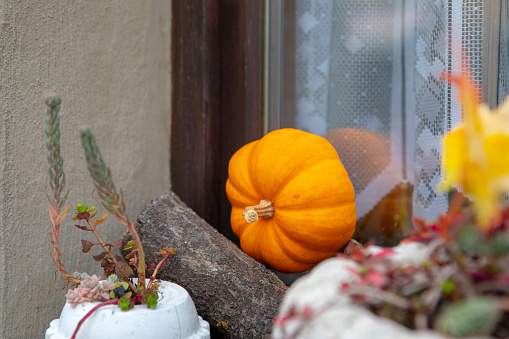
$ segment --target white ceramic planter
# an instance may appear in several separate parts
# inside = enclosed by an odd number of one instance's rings
[[[150,309],[144,305],[138,305],[126,312],[122,311],[117,305],[108,305],[97,310],[84,322],[77,335],[77,339],[114,338],[168,338],[203,339],[210,338],[210,328],[208,323],[198,316],[193,302],[186,290],[180,286],[172,283],[162,281],[160,285],[161,296],[155,309]],[[100,303],[94,302],[81,302],[74,308],[66,303],[59,318],[52,321],[46,332],[45,339],[70,339],[78,323],[86,313]]]

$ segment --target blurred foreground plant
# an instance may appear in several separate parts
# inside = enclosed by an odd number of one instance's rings
[[[449,76],[445,77],[460,87],[460,98],[464,112],[464,122],[445,136],[443,140],[445,181],[440,186],[445,191],[456,187],[465,193],[454,192],[447,213],[440,216],[438,221],[430,222],[414,219],[415,230],[403,242],[418,242],[426,244],[427,255],[420,265],[406,266],[392,259],[393,249],[387,249],[375,254],[359,244],[345,249],[346,256],[358,264],[358,268],[351,271],[358,277],[355,283],[341,286],[341,291],[348,294],[354,302],[367,308],[379,315],[393,319],[410,328],[421,329],[431,328],[456,337],[476,335],[488,335],[505,338],[509,336],[509,208],[501,208],[500,193],[509,190],[509,99],[496,110],[491,112],[487,106],[475,103],[476,93],[468,76]]]
[[[348,290],[352,295],[364,299],[377,314],[388,315],[399,307],[399,320],[409,326],[419,328],[433,327],[452,336],[466,336],[479,333],[505,337],[509,336],[509,209],[501,210],[500,205],[500,194],[509,189],[509,99],[497,109],[491,112],[488,107],[475,101],[476,93],[469,75],[457,76],[448,75],[444,77],[458,86],[464,114],[463,123],[446,135],[443,140],[444,170],[445,181],[441,185],[441,190],[460,189],[473,201],[468,200],[460,193],[456,193],[450,202],[449,211],[435,223],[427,223],[421,220],[415,220],[416,231],[406,241],[420,241],[428,244],[429,256],[422,266],[410,268],[407,272],[401,272],[396,268],[378,272],[386,278],[377,288],[384,290],[389,297],[385,302],[375,298],[366,298],[362,288]],[[360,261],[365,267],[365,272],[376,271],[375,259],[360,254]],[[402,299],[408,301],[400,305],[390,301]],[[363,274],[368,277],[373,272]]]
[[[475,200],[474,206],[479,226],[484,230],[489,230],[491,223],[501,216],[501,211],[498,206],[500,194],[509,190],[509,97],[495,110],[491,111],[487,105],[476,103],[476,94],[471,80],[468,75],[458,76],[447,75],[446,78],[458,86],[460,91],[460,100],[462,104],[464,115],[463,123],[454,129],[446,135],[443,142],[444,168],[445,181],[440,186],[443,191],[458,187]]]
[[[355,284],[346,284],[340,287],[343,293],[349,294],[354,302],[367,308],[377,314],[394,320],[410,328],[419,329],[431,328],[456,337],[475,335],[491,335],[504,338],[509,336],[509,209],[505,211],[501,222],[496,225],[487,233],[478,228],[471,205],[462,205],[462,195],[458,193],[458,198],[447,214],[441,216],[437,222],[431,224],[414,218],[416,228],[403,243],[418,242],[427,244],[427,256],[420,265],[402,267],[400,262],[392,260],[394,252],[391,248],[375,254],[369,250],[369,246],[352,246],[345,251],[345,255],[359,264],[359,268],[352,271],[358,278]]]

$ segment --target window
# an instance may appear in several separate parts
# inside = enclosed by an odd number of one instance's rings
[[[372,239],[383,245],[396,244],[411,226],[411,216],[432,220],[447,209],[447,196],[436,190],[441,178],[441,136],[461,120],[461,108],[456,99],[456,89],[440,79],[441,72],[460,72],[462,54],[466,57],[474,78],[482,91],[482,100],[494,106],[507,95],[507,43],[508,1],[466,0],[462,1],[434,0],[304,0],[286,1],[270,1],[269,12],[268,57],[267,130],[283,127],[295,127],[326,137],[335,146],[355,188],[358,219],[356,238],[362,242]]]
[[[242,0],[173,2],[173,103],[172,134],[172,189],[197,213],[232,240],[237,241],[229,226],[230,207],[224,192],[229,158],[241,146],[276,128],[295,127],[326,136],[335,144],[356,188],[359,216],[360,241],[375,237],[378,242],[386,245],[396,241],[410,225],[411,216],[433,219],[447,207],[447,198],[434,189],[440,180],[440,137],[462,119],[455,89],[439,79],[440,71],[458,72],[462,47],[482,92],[482,99],[493,107],[509,93],[508,75],[509,13],[508,0],[376,0],[288,0],[252,1]]]

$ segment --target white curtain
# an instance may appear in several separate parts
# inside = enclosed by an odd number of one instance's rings
[[[455,89],[440,79],[441,72],[460,72],[461,47],[467,56],[476,81],[481,85],[483,45],[483,0],[297,0],[296,25],[296,127],[328,138],[336,147],[355,187],[359,219],[370,212],[378,202],[399,184],[406,183],[413,185],[413,216],[432,220],[447,209],[447,197],[435,190],[441,178],[440,163],[440,144],[442,135],[461,120],[461,110],[458,104]],[[502,32],[507,29],[507,1],[502,21]],[[501,51],[508,51],[507,34],[501,40]],[[509,88],[506,77],[500,83],[501,93]],[[508,63],[508,55],[504,53],[503,63]]]

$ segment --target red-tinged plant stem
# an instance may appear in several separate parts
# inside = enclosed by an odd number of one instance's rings
[[[78,332],[80,328],[83,324],[86,319],[91,316],[93,312],[102,307],[110,305],[117,305],[119,300],[117,299],[112,299],[114,300],[107,301],[99,304],[90,310],[79,322],[75,330],[72,335],[71,339],[75,339]]]
[[[147,288],[151,289],[153,282],[155,279],[159,269],[161,268],[165,261],[171,254],[172,253],[166,253],[164,257],[158,264],[155,269],[152,275],[152,278],[154,279],[151,279]]]
[[[52,259],[56,267],[62,276],[65,284],[70,283],[75,284],[79,284],[81,280],[72,276],[65,268],[62,262],[63,256],[59,248],[60,232],[60,226],[65,217],[66,214],[70,208],[70,206],[66,207],[64,211],[61,214],[59,207],[55,207],[50,205],[49,210],[52,224],[51,227],[52,230],[48,232],[50,236],[51,243],[53,250],[51,254]]]
[[[354,295],[357,294],[370,298],[376,299],[379,301],[385,302],[396,307],[400,308],[404,310],[408,310],[412,307],[410,300],[405,299],[405,298],[391,292],[378,289],[377,290],[365,288],[360,288],[352,287],[350,294]]]
[[[137,263],[138,283],[144,290],[145,286],[146,273],[145,275],[146,267],[145,258],[141,240],[134,226],[131,222],[124,208],[122,208],[122,213],[115,209],[109,208],[109,212],[113,215],[118,222],[126,226],[131,234],[133,238],[134,244],[136,250],[134,255],[137,256]],[[110,207],[106,204],[102,205],[107,208]],[[120,206],[124,207],[123,200]],[[102,196],[99,194],[100,198]]]
[[[99,197],[107,211],[111,213],[119,222],[127,227],[133,238],[134,245],[138,251],[138,282],[142,288],[145,288],[145,273],[146,267],[144,254],[141,242],[136,230],[129,219],[126,212],[125,204],[121,187],[118,192],[111,178],[111,171],[104,161],[95,137],[89,128],[83,128],[80,133],[83,149],[84,149],[89,172],[94,182]]]
[[[137,250],[138,260],[138,284],[143,288],[145,288],[145,277],[146,265],[145,260],[144,253],[141,241],[137,232],[127,215],[125,215],[127,226],[133,238],[134,244]]]
[[[90,227],[91,230],[107,254],[116,265],[117,261],[117,260],[113,254],[105,243],[100,236],[96,229],[96,227],[90,219],[91,218],[87,218],[85,219]]]
[[[133,282],[129,279],[128,278],[127,282],[134,294],[137,294],[138,293],[138,289],[134,286]]]

